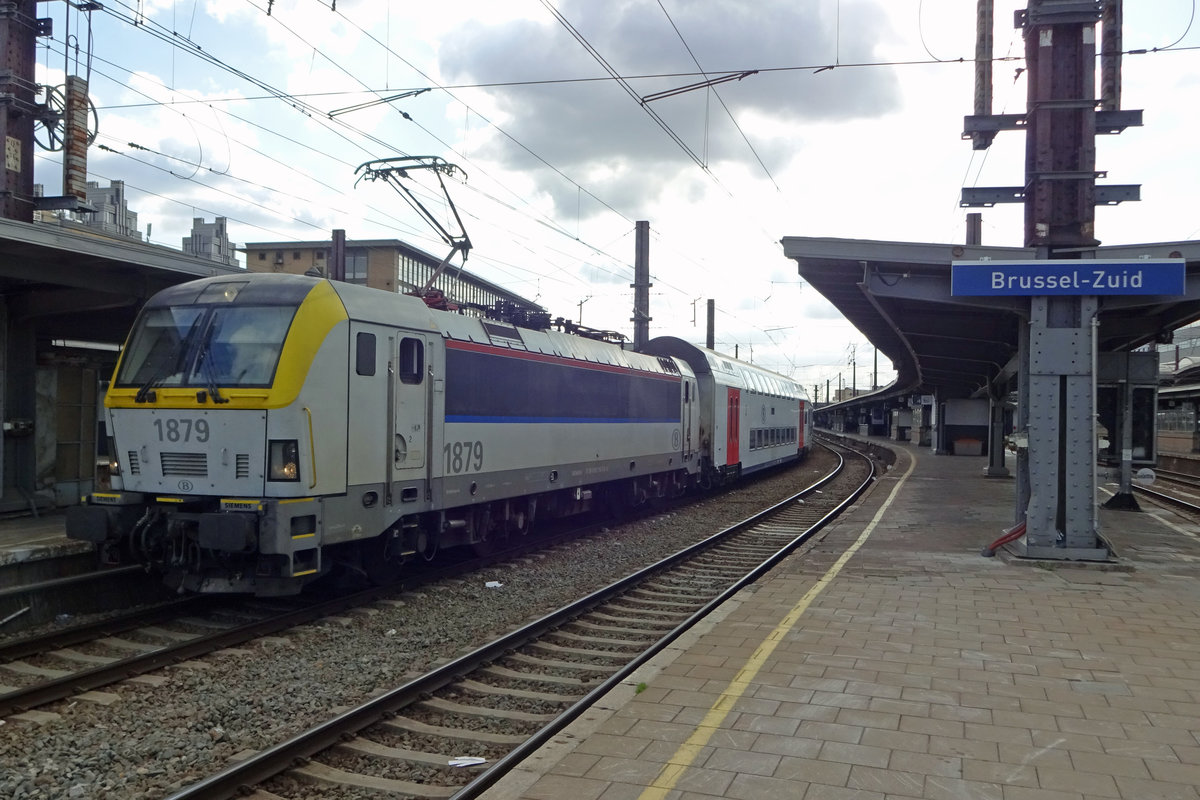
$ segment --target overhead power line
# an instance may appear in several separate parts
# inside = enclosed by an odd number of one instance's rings
[[[715,88],[716,84],[730,81],[735,79],[739,80],[755,73],[747,71],[701,83],[707,83],[712,93],[716,98],[764,172],[775,187],[777,192],[781,190],[770,171],[765,164],[719,93]],[[689,55],[697,68],[703,70],[701,64],[672,18],[663,4],[662,0],[658,0],[658,4]],[[670,93],[659,93],[660,96],[674,96]],[[643,102],[649,102],[649,97],[643,98]],[[680,92],[676,89],[675,94]]]
[[[568,32],[610,76],[618,84],[692,161],[715,180],[708,166],[650,106],[643,102],[641,97],[633,88],[571,22],[548,0],[539,0],[542,4]]]

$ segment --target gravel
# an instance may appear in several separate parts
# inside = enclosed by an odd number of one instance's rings
[[[105,689],[107,704],[76,698],[37,709],[57,715],[48,721],[0,720],[0,797],[16,800],[83,798],[90,800],[157,800],[227,766],[234,755],[271,746],[440,664],[716,531],[810,484],[820,470],[819,455],[806,463],[683,508],[624,525],[553,548],[543,555],[495,566],[439,586],[401,595],[401,602],[382,602],[346,615],[295,628],[287,633],[160,671],[149,680],[134,679]],[[320,796],[311,786],[301,796]],[[489,580],[501,583],[499,588],[484,587]]]

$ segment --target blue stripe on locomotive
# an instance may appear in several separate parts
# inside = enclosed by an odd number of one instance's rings
[[[669,376],[600,370],[567,362],[555,363],[455,349],[446,349],[445,420],[449,422],[475,422],[521,424],[566,423],[574,424],[659,423],[680,421],[680,381]]]

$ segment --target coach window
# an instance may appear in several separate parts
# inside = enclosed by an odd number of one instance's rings
[[[399,377],[402,382],[408,384],[421,384],[424,366],[423,361],[423,343],[421,339],[406,337],[401,340],[400,347],[400,364]]]
[[[373,376],[376,372],[376,338],[374,334],[359,332],[356,339],[356,373],[361,376]]]

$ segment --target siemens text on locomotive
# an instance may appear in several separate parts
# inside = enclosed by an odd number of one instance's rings
[[[291,594],[339,562],[385,581],[409,558],[431,558],[441,548],[470,545],[478,549],[527,532],[536,519],[580,513],[599,502],[629,505],[728,480],[803,456],[811,440],[811,409],[801,386],[787,378],[671,337],[654,338],[642,352],[555,330],[538,330],[430,308],[419,298],[304,276],[252,273],[198,280],[164,290],[146,303],[130,335],[104,400],[113,464],[112,491],[96,491],[68,512],[67,535],[96,543],[112,561],[140,561],[162,571],[168,583],[189,591]]]

